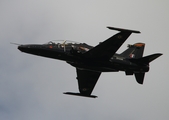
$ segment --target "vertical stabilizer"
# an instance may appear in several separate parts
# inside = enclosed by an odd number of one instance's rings
[[[121,57],[122,56],[126,58],[133,59],[133,58],[136,59],[142,58],[144,50],[145,44],[143,43],[136,43],[133,45],[128,45],[128,49],[121,53]],[[143,84],[145,73],[134,73],[136,80],[139,84]]]
[[[128,45],[128,49],[121,53],[120,55],[127,58],[141,58],[143,55],[145,44],[143,43],[137,43],[133,45]]]

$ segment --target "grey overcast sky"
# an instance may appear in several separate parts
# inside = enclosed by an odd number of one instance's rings
[[[168,120],[169,118],[169,62],[169,8],[169,0],[114,0],[64,0],[0,0],[0,55],[1,53],[0,61],[0,120],[107,120]],[[78,91],[75,68],[72,67],[64,62],[56,60],[21,53],[15,45],[11,45],[10,42],[14,42],[24,44],[36,43],[41,44],[52,40],[63,39],[87,43],[94,46],[118,32],[109,30],[105,26],[111,26],[139,30],[142,34],[132,34],[118,51],[119,53],[126,49],[127,44],[132,44],[143,41],[146,45],[144,56],[155,53],[163,53],[163,55],[151,63],[151,70],[146,74],[144,84],[142,85],[137,84],[133,76],[125,76],[124,72],[112,73],[103,73],[94,89],[93,94],[98,95],[98,99],[93,99],[64,95],[61,93],[69,91],[76,92]]]

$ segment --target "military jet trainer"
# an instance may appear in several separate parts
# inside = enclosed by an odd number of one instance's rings
[[[19,44],[18,49],[23,52],[35,55],[51,58],[60,60],[65,61],[69,64],[76,68],[77,76],[78,83],[79,93],[67,92],[63,94],[81,96],[94,98],[98,97],[96,96],[91,94],[102,72],[113,72],[124,71],[126,75],[134,75],[136,79],[136,80],[139,84],[143,84],[145,73],[149,71],[149,63],[153,61],[155,59],[162,55],[161,53],[158,53],[143,57],[142,58],[143,54],[145,45],[144,43],[136,43],[132,45],[128,45],[128,49],[127,49],[123,52],[121,54],[117,54],[116,52],[120,47],[132,33],[140,33],[139,31],[124,29],[112,27],[106,27],[111,30],[115,30],[119,31],[118,33],[104,41],[104,42],[99,43],[97,46],[93,47],[84,43],[80,43],[68,41],[67,40],[63,41],[51,41],[45,44],[38,44],[20,45]]]

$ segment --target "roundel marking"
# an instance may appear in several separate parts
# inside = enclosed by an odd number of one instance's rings
[[[83,88],[82,91],[87,91],[87,88]]]
[[[117,37],[118,39],[122,39],[122,35],[118,35]]]

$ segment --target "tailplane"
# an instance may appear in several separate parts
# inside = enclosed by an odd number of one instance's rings
[[[136,80],[139,84],[143,84],[145,73],[135,73],[135,75],[134,73]]]
[[[162,55],[161,53],[158,53],[150,55],[140,58],[136,59],[138,58],[134,59],[136,58],[130,59],[128,59],[132,62],[138,64],[144,64],[145,65],[146,64],[147,65],[154,60]]]
[[[147,63],[147,64],[151,62],[162,55],[161,53],[157,53],[155,54],[154,54],[141,58],[140,59],[141,62],[146,63]]]

